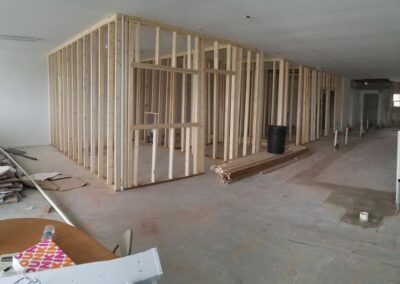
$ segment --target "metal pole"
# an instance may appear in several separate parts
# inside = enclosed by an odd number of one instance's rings
[[[70,225],[76,227],[57,205],[44,191],[28,173],[11,157],[4,149],[0,147],[0,151],[17,166],[30,181],[42,195],[49,203],[66,223]]]
[[[348,142],[348,129],[350,128],[346,127],[345,130],[345,144],[344,142],[345,146],[347,146]]]
[[[337,139],[338,137],[338,130],[335,130],[334,135],[334,150],[335,152],[338,147]]]

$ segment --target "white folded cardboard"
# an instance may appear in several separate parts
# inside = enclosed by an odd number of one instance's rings
[[[156,247],[144,252],[108,261],[102,261],[56,269],[17,275],[0,278],[0,284],[19,284],[24,283],[47,284],[96,283],[119,284],[124,283],[136,283],[144,281],[156,281],[162,276],[162,269],[158,253]]]

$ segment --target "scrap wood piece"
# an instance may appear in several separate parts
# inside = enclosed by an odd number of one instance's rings
[[[84,187],[87,183],[78,178],[72,178],[68,176],[57,173],[39,173],[30,175],[37,183],[41,188],[45,190],[60,191],[65,191]],[[34,187],[33,183],[26,177],[22,177],[21,182],[27,186]]]
[[[67,178],[69,179],[63,179],[51,181],[58,187],[59,192],[60,191],[66,191],[81,188],[87,185],[87,183],[78,178]]]
[[[0,178],[0,185],[3,184],[5,184],[15,182],[20,182],[20,179],[18,178],[6,178],[6,177],[3,179]]]
[[[22,191],[22,187],[17,187],[13,188],[0,188],[0,195],[4,193],[11,192],[20,192]]]
[[[60,173],[56,172],[42,172],[44,173],[39,173],[31,174],[30,177],[36,181],[43,181],[56,177],[58,175],[60,175]]]
[[[37,181],[37,183],[42,189],[47,190],[57,191],[59,188],[54,182],[47,180],[43,180],[45,181]]]
[[[221,178],[224,183],[230,183],[234,180],[240,179],[244,177],[252,175],[264,170],[275,167],[293,159],[308,152],[307,148],[303,146],[289,146],[286,150],[284,154],[274,154],[266,152],[262,152],[232,160],[222,164],[218,165],[214,165],[210,168]]]
[[[57,175],[48,179],[51,181],[53,181],[63,179],[71,178],[72,177],[67,175],[61,174],[59,174]]]
[[[45,206],[43,210],[44,210],[44,212],[49,214],[54,211],[54,210],[53,206],[49,205]]]
[[[31,157],[33,156],[26,155],[26,151],[16,149],[12,148],[4,148],[5,151],[11,154],[12,154],[23,157],[29,159],[33,160],[37,160],[37,158],[35,157]]]
[[[7,165],[8,166],[0,166],[0,176],[4,175],[10,172],[15,173],[16,171],[16,169],[12,167]]]

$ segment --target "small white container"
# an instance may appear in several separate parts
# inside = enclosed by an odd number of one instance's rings
[[[368,216],[369,216],[368,212],[360,212],[359,218],[360,222],[368,222]]]

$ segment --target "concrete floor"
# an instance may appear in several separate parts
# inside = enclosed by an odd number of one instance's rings
[[[209,171],[204,175],[168,183],[116,193],[89,173],[49,146],[25,148],[29,154],[40,158],[37,162],[18,158],[30,172],[54,170],[79,177],[89,182],[90,186],[76,190],[49,193],[78,225],[109,248],[128,227],[134,230],[134,250],[139,251],[154,247],[158,248],[164,272],[161,283],[371,283],[400,283],[400,253],[397,247],[400,240],[400,218],[394,215],[395,158],[396,132],[386,130],[369,132],[363,139],[351,138],[349,146],[333,153],[332,139],[325,138],[310,144],[311,156],[269,174],[260,174],[225,186]],[[373,217],[373,222],[367,226],[358,223],[357,218],[359,211],[369,211]],[[12,211],[12,207],[2,206],[0,212]],[[23,201],[26,207],[34,200],[29,197]]]

